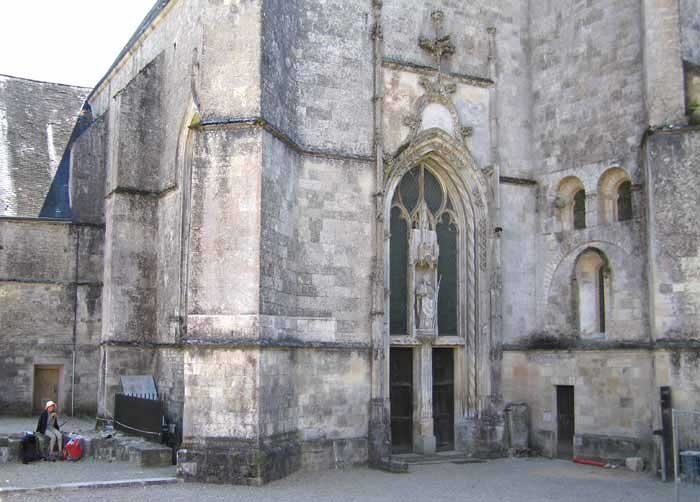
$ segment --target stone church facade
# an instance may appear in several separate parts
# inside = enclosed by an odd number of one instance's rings
[[[659,457],[653,431],[660,427],[659,387],[670,385],[675,408],[698,409],[700,276],[696,163],[700,160],[700,134],[694,125],[700,97],[700,9],[697,0],[548,1],[250,0],[160,0],[85,102],[84,113],[92,122],[70,147],[70,222],[2,218],[3,322],[7,342],[47,336],[42,326],[15,321],[29,302],[57,312],[72,308],[65,325],[67,353],[82,356],[80,371],[62,356],[64,399],[109,418],[121,375],[153,374],[171,418],[182,426],[183,440],[178,469],[184,479],[258,484],[301,469],[367,462],[381,464],[394,453],[454,450],[480,455],[503,454],[512,446],[512,408],[527,406],[529,444],[546,454],[618,459],[632,456]],[[29,412],[33,362],[8,342],[2,372],[17,385],[0,402]],[[59,265],[36,243],[67,238]],[[69,296],[50,296],[51,283],[62,273]],[[50,261],[60,270],[44,271]]]

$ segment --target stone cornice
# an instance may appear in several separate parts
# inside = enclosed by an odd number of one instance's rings
[[[551,347],[543,346],[532,346],[531,344],[523,343],[503,344],[499,349],[504,352],[566,352],[603,351],[618,351],[635,350],[639,351],[674,350],[689,350],[696,351],[700,350],[700,339],[678,340],[662,339],[654,342],[648,341],[607,341],[603,340],[597,341],[579,341],[569,345],[565,343],[557,347],[554,341]]]
[[[203,119],[192,129],[229,128],[261,128],[297,152],[302,155],[319,157],[345,161],[375,162],[374,156],[329,150],[310,147],[300,144],[284,132],[263,117],[259,116],[252,117],[218,117]]]
[[[69,219],[42,218],[34,217],[8,216],[0,216],[0,223],[5,222],[36,224],[45,224],[68,225],[79,227],[92,227],[102,229],[106,228],[104,224],[100,224],[85,222],[75,222]]]
[[[433,67],[412,62],[401,60],[395,58],[385,57],[383,60],[383,66],[388,69],[409,71],[423,75],[432,75],[437,74],[437,70]],[[485,88],[491,87],[496,83],[488,78],[460,73],[442,71],[443,75],[460,83]]]
[[[538,182],[532,179],[518,178],[516,177],[500,176],[498,181],[502,184],[526,185],[533,186],[537,186]]]
[[[308,341],[297,339],[260,339],[242,338],[216,339],[204,340],[185,337],[181,343],[155,342],[116,340],[101,341],[100,345],[105,346],[129,348],[162,349],[180,349],[199,348],[207,350],[250,349],[256,348],[287,349],[338,350],[367,352],[371,349],[369,343],[359,342],[330,342]]]

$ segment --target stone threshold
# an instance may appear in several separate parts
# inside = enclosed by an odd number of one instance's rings
[[[446,451],[432,454],[425,454],[409,453],[392,455],[392,460],[403,462],[410,465],[428,465],[433,464],[456,463],[462,464],[473,463],[484,463],[486,460],[466,456],[466,454],[462,452],[452,451]]]
[[[143,487],[155,485],[164,485],[175,484],[181,482],[175,477],[158,477],[154,478],[149,478],[118,480],[104,481],[80,482],[66,483],[48,486],[26,487],[6,487],[0,488],[0,495],[10,495],[26,493],[48,493],[66,490],[89,489],[115,488],[136,487]]]

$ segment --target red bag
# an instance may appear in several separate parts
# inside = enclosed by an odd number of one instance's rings
[[[71,438],[64,447],[63,451],[65,460],[78,461],[83,455],[83,450],[81,442],[82,438],[80,436],[76,436]]]

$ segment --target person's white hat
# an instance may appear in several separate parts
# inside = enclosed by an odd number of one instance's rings
[[[47,409],[52,406],[55,406],[56,404],[56,403],[50,400],[46,402],[45,409]]]

